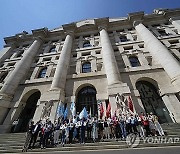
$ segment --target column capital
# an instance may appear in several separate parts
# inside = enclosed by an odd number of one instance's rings
[[[40,42],[41,43],[45,42],[44,41],[44,37],[40,36],[35,36],[37,37],[33,37],[34,41],[36,40]]]
[[[171,23],[176,20],[180,20],[180,17],[172,17],[170,18],[169,19],[169,20]]]
[[[109,23],[109,18],[107,17],[108,18],[103,18],[95,19],[95,24],[98,28],[100,32],[103,28],[104,29],[107,30]]]
[[[142,20],[135,20],[137,21],[133,21],[133,26],[136,27],[137,25],[142,24]]]
[[[48,34],[48,28],[44,27],[44,28],[32,30],[32,33],[34,37],[40,37],[38,36],[42,37],[46,37]]]

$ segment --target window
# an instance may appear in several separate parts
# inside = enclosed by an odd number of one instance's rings
[[[43,58],[43,61],[51,61],[51,57],[47,57],[49,58]]]
[[[90,47],[91,47],[90,41],[85,41],[83,44],[83,48]]]
[[[139,46],[138,44],[139,48],[144,48],[144,44],[139,44]]]
[[[133,48],[133,46],[126,46],[122,48],[124,48],[124,50],[132,50]]]
[[[58,60],[59,58],[59,56],[57,56],[56,55],[55,60]]]
[[[2,83],[8,74],[8,72],[5,72],[1,74],[0,77],[0,83]]]
[[[130,62],[132,67],[135,67],[140,66],[140,63],[137,57],[135,56],[130,56],[129,59]]]
[[[125,35],[121,35],[120,37],[120,41],[123,42],[127,42],[128,40],[126,36]]]
[[[96,54],[100,54],[101,52],[100,51],[96,51]]]
[[[171,44],[175,44],[179,43],[179,40],[169,40],[170,45]]]
[[[158,30],[158,33],[162,36],[168,36],[168,35],[165,30]]]
[[[16,58],[21,57],[24,52],[25,51],[21,51],[17,53]]]
[[[91,72],[91,63],[89,62],[87,62],[83,64],[82,67],[82,73],[86,73]]]
[[[47,67],[45,67],[41,69],[38,75],[38,78],[44,78],[46,74],[47,70]]]
[[[8,63],[7,66],[10,66],[8,67],[13,66],[16,64],[14,63]]]
[[[51,53],[56,52],[56,47],[54,46],[50,48],[49,53]]]
[[[91,52],[86,52],[82,53],[82,56],[87,56],[91,54]]]

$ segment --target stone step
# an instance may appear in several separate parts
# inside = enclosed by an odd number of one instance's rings
[[[89,146],[85,144],[86,145],[80,145],[76,147],[73,147],[65,145],[65,147],[60,146],[53,148],[40,149],[40,148],[38,149],[34,149],[30,150],[29,149],[27,153],[50,153],[51,151],[55,152],[66,151],[66,152],[70,151],[74,151],[89,150],[93,150],[110,149],[124,149],[128,148],[128,145],[127,144],[121,145],[107,145],[93,146]],[[172,144],[173,143],[165,144],[142,144],[141,142],[141,144],[137,146],[137,148],[142,147],[155,147],[172,146],[180,146],[180,143]],[[11,149],[5,150],[7,149],[0,149],[0,153],[19,153],[23,150],[21,149]]]

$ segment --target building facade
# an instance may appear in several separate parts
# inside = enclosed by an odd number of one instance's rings
[[[129,110],[126,100],[131,99],[133,103],[134,112],[138,113],[143,112],[152,112],[156,114],[161,122],[180,122],[180,21],[180,9],[156,9],[153,13],[147,15],[142,12],[130,13],[127,17],[119,18],[109,18],[91,19],[64,25],[51,31],[46,28],[32,30],[31,35],[24,31],[13,36],[4,38],[6,44],[0,53],[0,131],[1,133],[10,132],[13,122],[18,119],[17,132],[24,131],[30,119],[37,121],[44,118],[48,118],[54,121],[57,117],[57,107],[63,105],[69,109],[72,101],[76,103],[76,112],[80,112],[85,106],[92,116],[99,115],[99,105],[102,105],[104,109],[104,116],[109,102],[111,105],[111,115],[118,111],[124,110],[123,106],[127,106],[126,110]],[[68,114],[70,117],[70,110]]]

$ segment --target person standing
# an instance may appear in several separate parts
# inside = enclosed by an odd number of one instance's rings
[[[22,152],[27,152],[28,148],[31,148],[29,147],[30,143],[30,142],[32,138],[32,133],[35,127],[34,122],[35,121],[31,121],[28,126],[26,134],[26,139],[23,147]]]
[[[66,121],[64,121],[60,128],[62,130],[62,134],[61,143],[63,147],[64,147],[66,140],[67,133],[66,135],[67,132],[66,129],[67,129],[67,125]]]
[[[98,137],[97,136],[97,124],[98,126],[97,118],[95,116],[92,123],[92,130],[93,142],[95,142]]]
[[[32,148],[36,147],[35,146],[36,141],[40,131],[42,127],[42,124],[40,119],[35,125],[33,130],[32,131],[32,136],[29,147]],[[33,144],[32,146],[30,145]]]
[[[158,120],[158,117],[155,115],[153,115],[153,119],[156,129],[158,132],[160,136],[164,136],[165,135],[163,130]]]
[[[148,115],[149,127],[151,131],[151,133],[153,136],[157,136],[156,133],[156,128],[154,122],[153,113],[152,112]]]
[[[69,143],[72,144],[73,139],[74,125],[73,120],[71,118],[68,125],[69,129]]]
[[[122,138],[123,140],[126,139],[127,134],[126,131],[126,117],[125,116],[120,114],[119,119],[119,123],[121,131]]]
[[[149,124],[148,117],[142,112],[140,117],[143,124],[144,128],[146,131],[146,136],[149,136],[151,134],[150,131]]]
[[[109,139],[110,137],[109,131],[110,133],[109,128],[109,123],[107,119],[107,117],[105,117],[104,122],[104,135],[106,139]]]
[[[85,143],[85,138],[86,124],[86,119],[83,117],[81,121],[80,134],[81,132],[81,139],[80,143],[86,144]]]
[[[60,125],[57,120],[56,122],[55,120],[54,127],[54,145],[57,146],[55,145],[59,144],[59,140],[60,130]]]
[[[137,121],[138,121],[137,128],[138,132],[140,137],[143,138],[145,137],[145,134],[143,126],[143,122],[142,122],[140,117],[138,116],[140,115],[136,115]]]
[[[92,120],[90,116],[88,116],[87,123],[87,139],[90,140],[91,139],[92,125]]]
[[[101,141],[102,139],[103,141],[103,134],[104,126],[104,122],[101,118],[98,123],[99,133],[100,137],[99,135]]]

